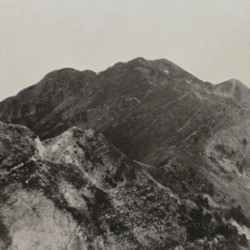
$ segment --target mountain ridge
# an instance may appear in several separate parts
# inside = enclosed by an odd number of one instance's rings
[[[0,101],[0,103],[6,100],[6,99],[14,97],[19,94],[19,93],[36,85],[47,78],[45,77],[49,77],[51,74],[59,72],[64,72],[67,74],[71,72],[80,73],[88,72],[91,74],[99,75],[108,70],[118,66],[119,65],[123,65],[130,64],[138,62],[146,62],[155,63],[156,65],[169,64],[173,66],[171,67],[176,67],[184,71],[194,78],[200,80],[193,75],[189,73],[182,68],[170,61],[164,58],[158,59],[148,60],[142,57],[138,57],[126,62],[120,62],[116,63],[110,67],[109,67],[105,70],[103,70],[99,72],[98,73],[94,71],[89,69],[81,70],[76,69],[69,67],[62,68],[54,70],[45,75],[42,80],[41,80],[37,83],[31,85],[21,90],[16,94],[12,96],[4,98],[4,99]],[[234,80],[238,81],[241,83],[242,83],[240,80],[233,78],[229,80],[227,80],[229,81]],[[223,83],[227,81],[225,81],[221,83],[212,84],[214,85],[218,85]],[[204,82],[207,83],[208,85],[208,82]],[[245,86],[248,88],[246,85]]]

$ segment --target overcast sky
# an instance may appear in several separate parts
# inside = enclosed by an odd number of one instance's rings
[[[237,78],[250,87],[250,0],[0,0],[0,100],[8,96],[15,94],[23,88],[38,82],[45,74],[55,69],[66,67],[72,67],[80,70],[89,69],[96,71],[101,71],[119,61],[126,61],[140,56],[148,59],[167,58],[203,80],[217,83],[232,78]]]

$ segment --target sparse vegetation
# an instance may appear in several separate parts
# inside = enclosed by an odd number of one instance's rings
[[[242,141],[242,145],[244,146],[248,146],[246,145],[248,144],[246,139],[244,138]]]

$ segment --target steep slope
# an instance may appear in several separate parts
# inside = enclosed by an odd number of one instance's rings
[[[9,161],[2,162],[1,169],[0,190],[0,243],[1,249],[67,249],[71,250],[94,249],[230,249],[244,249],[247,245],[246,237],[239,234],[237,227],[232,225],[230,218],[238,225],[226,212],[219,208],[215,209],[202,199],[196,203],[188,199],[183,201],[169,189],[161,185],[149,174],[144,165],[133,162],[113,147],[109,145],[103,136],[91,130],[85,131],[75,127],[52,139],[46,140],[42,145],[33,133],[22,127],[18,126],[0,124],[1,137],[0,144],[3,157],[8,156]],[[23,156],[23,160],[16,159],[14,153],[7,152],[10,145],[21,146],[18,153]],[[23,138],[21,142],[16,137],[20,130]],[[12,162],[11,167],[8,162]]]

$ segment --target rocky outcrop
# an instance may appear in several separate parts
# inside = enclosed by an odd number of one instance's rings
[[[0,191],[0,224],[1,228],[0,239],[1,249],[70,249],[74,250],[91,249],[237,249],[241,246],[247,246],[246,236],[239,234],[236,226],[231,225],[222,209],[214,208],[204,201],[196,202],[189,199],[181,199],[168,188],[162,185],[150,175],[147,167],[140,163],[133,162],[108,143],[102,135],[91,130],[84,130],[74,127],[55,138],[47,140],[42,143],[26,128],[19,126],[0,124],[1,132],[1,152],[5,152],[9,147],[22,145],[22,150],[18,150],[21,158],[16,158],[16,154],[9,151],[8,156],[8,161],[2,162],[1,168]],[[16,141],[16,134],[22,132],[22,142]],[[220,213],[216,216],[215,212]]]

